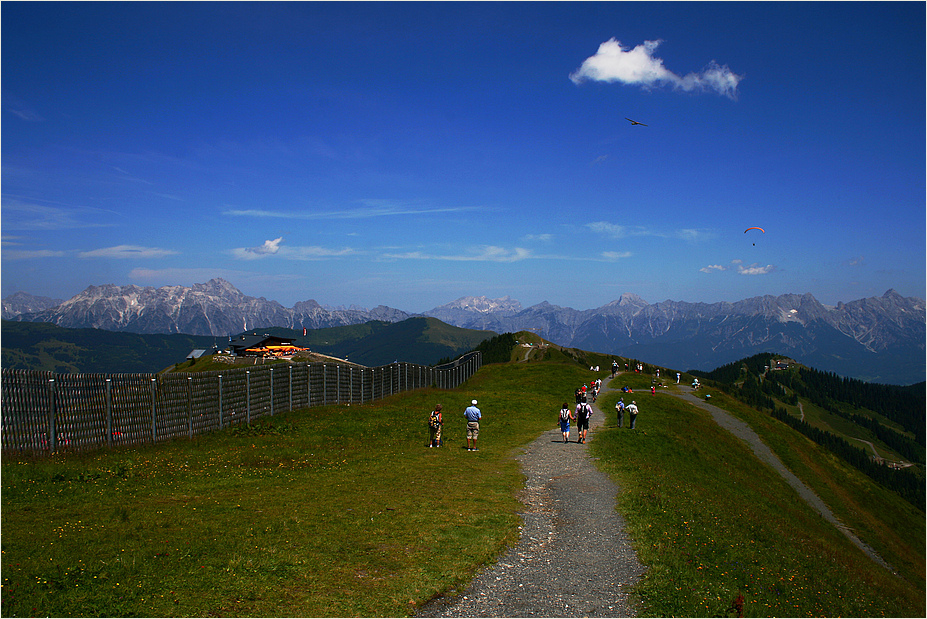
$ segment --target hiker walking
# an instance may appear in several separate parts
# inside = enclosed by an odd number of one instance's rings
[[[625,405],[622,397],[615,406],[617,417],[617,427],[621,428],[623,424],[623,420],[625,408]]]
[[[574,419],[571,408],[565,401],[559,413],[559,421],[560,427],[563,437],[563,442],[565,443],[569,442],[570,428],[570,421]]]
[[[633,402],[626,408],[630,416],[630,428],[635,429],[636,418],[639,412],[638,408],[635,401],[631,401]]]
[[[437,404],[435,408],[431,413],[429,417],[430,442],[428,447],[432,448],[441,446],[441,439],[443,422],[442,417],[442,404]]]
[[[478,451],[476,446],[479,430],[479,421],[481,418],[481,412],[477,405],[477,400],[473,399],[469,407],[465,409],[464,415],[467,420],[467,451]]]
[[[577,443],[585,443],[586,436],[588,432],[589,422],[592,412],[591,407],[585,402],[579,404],[576,408],[576,415],[578,435]]]

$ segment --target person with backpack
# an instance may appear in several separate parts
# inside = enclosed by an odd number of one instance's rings
[[[442,417],[442,404],[437,404],[435,408],[431,413],[429,417],[430,442],[429,445],[430,448],[439,447],[442,445],[441,438],[443,422]]]
[[[617,417],[617,427],[620,428],[623,426],[623,420],[625,408],[625,405],[622,397],[615,406]]]
[[[578,405],[576,409],[576,415],[578,434],[577,443],[585,443],[589,425],[589,420],[592,413],[592,408],[585,402]]]
[[[635,428],[636,418],[639,412],[638,408],[635,401],[631,401],[633,402],[626,408],[630,416],[630,428],[633,429]]]
[[[570,421],[574,418],[571,410],[568,404],[564,402],[559,413],[559,419],[560,427],[563,437],[563,442],[565,443],[569,442],[570,426]]]

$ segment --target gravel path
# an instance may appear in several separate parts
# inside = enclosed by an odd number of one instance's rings
[[[624,520],[615,510],[615,498],[620,488],[596,469],[585,444],[575,443],[575,425],[571,433],[572,442],[564,445],[559,427],[554,427],[529,445],[518,459],[527,478],[525,488],[520,498],[525,505],[520,542],[496,563],[478,574],[467,590],[457,596],[441,596],[427,603],[420,610],[418,617],[633,617],[637,614],[628,592],[645,572],[624,531]],[[686,385],[674,385],[679,391],[664,391],[709,411],[719,425],[747,443],[759,459],[781,474],[801,498],[842,531],[850,540],[873,560],[887,569],[892,569],[882,558],[839,521],[819,497],[784,466],[748,425],[719,408],[695,396]],[[596,405],[592,404],[594,412],[590,425],[590,441],[606,418]]]
[[[749,425],[717,407],[695,396],[690,386],[678,385],[682,392],[666,392],[692,403],[710,412],[715,420],[720,426],[747,443],[759,459],[773,468],[789,483],[802,499],[836,527],[853,543],[874,561],[889,571],[895,572],[874,550],[863,542],[847,527],[840,522],[823,501],[782,463]]]
[[[585,444],[577,444],[575,425],[571,430],[571,442],[564,445],[559,427],[554,427],[530,444],[518,459],[527,478],[525,488],[520,498],[525,505],[520,542],[494,564],[481,572],[463,594],[436,598],[422,607],[418,617],[632,617],[637,615],[627,593],[645,572],[624,531],[624,521],[615,510],[615,498],[620,489],[607,477],[596,469]],[[590,423],[589,441],[604,421],[604,414],[592,403],[594,413]],[[549,412],[553,423],[558,410]]]

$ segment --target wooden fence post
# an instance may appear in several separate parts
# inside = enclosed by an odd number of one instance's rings
[[[273,416],[274,414],[274,392],[273,371],[273,367],[269,368],[270,376],[270,415]]]
[[[56,399],[55,378],[51,378],[48,383],[49,391],[48,429],[47,442],[51,452],[55,452],[57,448],[56,413]]]
[[[107,447],[111,448],[113,444],[113,438],[112,389],[111,391],[112,383],[111,378],[105,378],[105,400],[106,422],[106,441]]]
[[[251,423],[251,382],[250,370],[246,370],[246,411],[247,423],[249,427]]]
[[[193,430],[193,386],[192,382],[193,380],[191,376],[187,376],[188,386],[188,433],[190,438],[192,438],[194,433]]]
[[[218,416],[219,430],[223,429],[223,403],[222,376],[220,373],[218,376]]]
[[[156,420],[156,377],[151,379],[151,415],[152,413],[151,422],[151,435],[153,443],[157,441]]]

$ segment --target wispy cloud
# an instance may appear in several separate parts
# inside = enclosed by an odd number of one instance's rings
[[[579,68],[569,76],[576,85],[588,80],[596,81],[617,82],[650,88],[666,84],[684,91],[699,91],[710,90],[733,99],[736,98],[738,85],[744,76],[735,74],[726,66],[721,66],[713,60],[700,72],[680,76],[665,68],[662,59],[655,57],[654,52],[662,40],[647,41],[633,48],[622,46],[618,40],[612,38],[600,45],[596,54],[586,59]]]
[[[90,207],[40,204],[36,201],[5,197],[2,204],[3,216],[3,227],[9,230],[63,230],[113,226],[112,217],[112,212]]]
[[[553,239],[553,235],[548,233],[544,233],[542,234],[528,234],[523,237],[523,240],[530,242],[534,241],[547,242],[551,241]]]
[[[741,265],[737,269],[739,274],[744,275],[764,275],[773,272],[777,268],[773,265],[759,266],[757,263],[746,267]]]
[[[651,229],[640,226],[628,226],[602,221],[587,223],[586,228],[595,233],[616,239],[638,236],[651,236],[665,238],[676,238],[687,241],[698,241],[715,236],[711,231],[700,229],[680,229],[665,231]]]
[[[634,228],[602,221],[587,223],[586,226],[593,232],[605,235],[614,238],[622,238],[637,234],[645,234],[644,230],[638,227]]]
[[[741,275],[765,275],[776,271],[777,267],[773,265],[760,266],[757,262],[748,266],[744,266],[741,260],[733,260],[729,266],[715,264],[700,268],[699,271],[705,273],[709,273],[729,271],[735,271]]]
[[[318,246],[283,246],[283,237],[271,240],[266,240],[262,245],[254,247],[236,248],[231,250],[232,255],[239,259],[250,260],[265,258],[271,256],[276,256],[282,259],[293,260],[316,260],[343,256],[356,253],[352,248],[331,249]]]
[[[3,249],[2,256],[4,260],[23,260],[62,257],[67,256],[69,252],[57,250],[13,250]]]
[[[31,106],[24,102],[8,95],[3,95],[3,109],[11,113],[22,120],[29,122],[41,122],[45,119],[32,109]]]
[[[864,257],[862,255],[854,257],[847,260],[845,263],[847,266],[856,267],[865,265]]]
[[[487,245],[465,254],[445,255],[432,254],[416,251],[401,253],[392,253],[384,254],[385,258],[400,259],[431,260],[462,261],[514,262],[535,257],[530,250],[518,247],[510,249]]]
[[[178,254],[178,252],[161,248],[136,246],[134,245],[120,245],[116,246],[77,253],[79,258],[133,259],[141,258],[145,259],[162,258]]]
[[[609,260],[614,260],[626,258],[633,256],[632,252],[627,251],[623,252],[606,251],[601,253],[602,258]]]
[[[225,215],[237,217],[270,218],[303,220],[340,219],[362,219],[411,215],[418,215],[441,214],[481,210],[483,207],[432,207],[388,201],[372,200],[365,202],[364,206],[346,209],[313,211],[298,210],[288,211],[257,209],[231,209],[224,212]]]

